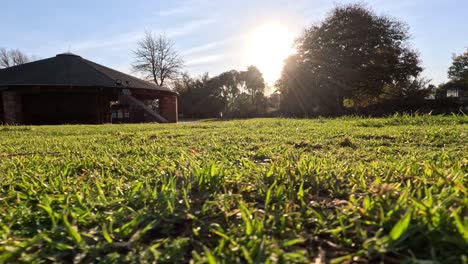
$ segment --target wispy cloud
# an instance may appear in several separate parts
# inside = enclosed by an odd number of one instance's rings
[[[207,64],[220,60],[225,56],[221,54],[216,54],[214,55],[209,55],[198,57],[193,58],[188,60],[185,64],[187,65],[185,66],[191,66]]]
[[[190,33],[203,26],[214,24],[218,20],[214,18],[205,18],[207,19],[203,19],[193,20],[188,22],[181,26],[170,29],[166,32],[167,36],[172,37],[176,37],[186,35]]]
[[[192,14],[196,13],[200,11],[205,7],[208,2],[209,4],[211,0],[185,0],[183,1],[172,1],[177,4],[176,5],[167,9],[159,11],[158,14],[161,16],[175,16],[179,15]]]
[[[171,8],[173,9],[161,10],[158,14],[161,16],[172,16],[184,14],[191,12],[193,10],[191,7],[185,6],[180,6],[182,7]]]
[[[74,43],[71,47],[71,52],[76,51],[77,52],[93,50],[109,49],[113,50],[123,48],[127,48],[134,45],[144,34],[144,30],[140,31],[134,31],[98,39],[91,39],[79,42],[74,40]],[[160,30],[153,33],[157,34],[161,33],[165,33],[168,37],[173,38],[179,37],[191,34],[199,28],[216,22],[216,19],[208,18],[210,19],[202,19],[189,21],[184,24],[165,30]]]
[[[181,55],[187,56],[212,50],[221,46],[227,42],[225,41],[212,41],[214,42],[207,43],[197,46],[186,49],[181,52]]]
[[[73,52],[73,50],[80,51],[98,49],[104,48],[115,47],[128,46],[128,44],[136,42],[142,35],[144,32],[136,31],[134,32],[130,32],[118,35],[117,37],[111,37],[104,39],[94,39],[88,40],[81,42],[76,42],[71,48]]]

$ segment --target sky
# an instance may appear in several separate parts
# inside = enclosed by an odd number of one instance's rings
[[[249,65],[264,63],[259,68],[267,73],[267,80],[271,85],[278,76],[285,52],[296,37],[306,28],[324,19],[327,14],[334,6],[355,1],[299,0],[216,0],[176,0],[168,1],[146,0],[86,0],[74,1],[52,0],[4,0],[2,4],[2,21],[0,25],[0,47],[19,49],[28,54],[43,58],[53,57],[57,54],[70,51],[92,61],[132,74],[131,65],[134,59],[132,51],[136,49],[138,40],[149,30],[157,34],[163,33],[175,42],[175,47],[184,59],[185,63],[184,71],[192,75],[199,75],[207,71],[212,76],[232,69],[243,70]],[[419,51],[424,69],[423,76],[431,80],[435,84],[439,84],[447,80],[447,72],[453,54],[463,52],[468,46],[468,0],[361,0],[379,14],[389,15],[407,23],[410,29],[412,47]],[[264,43],[275,43],[268,46]]]

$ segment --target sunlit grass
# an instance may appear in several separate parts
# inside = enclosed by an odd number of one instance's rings
[[[464,116],[441,117],[421,116],[395,116],[390,118],[374,119],[349,118],[304,120],[280,119],[261,119],[220,122],[216,121],[165,125],[146,124],[138,125],[0,127],[0,262],[152,262],[219,262],[266,263],[286,262],[309,263],[319,258],[337,264],[348,260],[398,262],[405,260],[429,260],[450,263],[467,262],[468,216],[467,176],[468,172],[468,118]]]

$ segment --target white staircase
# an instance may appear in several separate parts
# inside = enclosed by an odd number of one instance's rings
[[[142,109],[156,121],[160,123],[168,123],[168,121],[163,117],[152,109],[136,98],[132,96],[130,91],[126,89],[123,89],[119,99],[120,103],[132,105]]]

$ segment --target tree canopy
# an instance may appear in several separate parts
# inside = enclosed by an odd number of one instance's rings
[[[262,74],[258,68],[254,66],[249,66],[246,71],[229,70],[213,77],[209,77],[207,73],[197,78],[192,78],[185,73],[174,85],[175,91],[179,92],[179,112],[188,117],[194,117],[198,118],[205,117],[218,117],[221,115],[224,117],[251,117],[260,116],[264,113],[266,106],[266,99],[264,94],[265,82]]]
[[[184,64],[183,60],[180,55],[176,52],[173,41],[168,38],[164,35],[156,35],[151,32],[146,32],[144,37],[137,43],[138,48],[134,51],[135,61],[132,67],[134,71],[144,74],[146,78],[152,80],[155,84],[163,86],[167,80],[175,80]]]
[[[440,85],[436,90],[435,93],[436,98],[443,98],[447,97],[447,90],[452,89],[460,89],[468,92],[468,48],[463,54],[453,55],[452,60],[452,65],[449,67],[448,72],[449,81]]]
[[[30,57],[21,51],[17,49],[14,49],[8,50],[4,48],[0,48],[0,68],[6,68],[23,64],[33,61],[35,59],[32,57]]]
[[[358,4],[353,4],[335,7],[323,22],[311,26],[296,40],[296,47],[297,53],[286,60],[282,75],[277,85],[282,95],[282,110],[287,113],[296,115],[337,114],[342,113],[344,98],[351,100],[356,104],[368,104],[376,101],[386,88],[393,85],[393,89],[406,89],[417,84],[416,80],[422,70],[417,53],[408,45],[409,38],[408,27],[402,22],[387,16],[378,15],[364,5]]]
[[[454,81],[462,81],[468,83],[468,47],[465,52],[461,54],[453,56],[453,61],[448,71],[448,75],[451,80]]]

